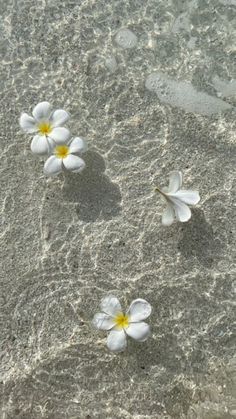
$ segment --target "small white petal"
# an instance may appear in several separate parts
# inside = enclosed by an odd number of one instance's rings
[[[54,149],[55,148],[57,144],[52,140],[54,139],[51,139],[51,138],[47,136],[48,146],[49,150],[49,154],[52,154]]]
[[[187,222],[191,217],[191,211],[187,205],[176,198],[171,198],[171,200],[174,204],[174,208],[177,220],[181,222]]]
[[[49,135],[49,137],[53,139],[56,143],[57,144],[63,144],[67,143],[71,135],[69,130],[67,128],[63,127],[57,127],[52,130],[52,131]]]
[[[113,319],[111,316],[104,313],[96,313],[94,317],[92,323],[93,321],[93,325],[98,329],[105,330],[110,330],[113,326],[114,328],[115,324]]]
[[[150,333],[150,328],[148,324],[144,322],[139,322],[137,323],[131,323],[125,330],[126,333],[131,337],[136,340],[141,342],[146,340],[149,337]]]
[[[35,106],[32,113],[33,113],[34,118],[38,121],[44,120],[48,120],[50,116],[51,112],[51,105],[47,102],[45,101],[40,103]]]
[[[112,351],[118,352],[122,351],[126,348],[127,344],[126,336],[124,330],[122,329],[120,330],[112,330],[109,334],[107,340],[107,344],[108,348]]]
[[[104,298],[103,298],[101,302],[100,307],[103,312],[112,316],[114,316],[118,313],[122,313],[122,309],[119,301],[116,296],[110,295],[109,295]]]
[[[182,173],[179,171],[172,171],[174,172],[170,173],[169,182],[168,192],[171,193],[173,193],[180,189],[182,185]]]
[[[66,169],[73,172],[78,173],[82,171],[85,167],[85,163],[84,160],[77,156],[72,154],[70,154],[65,158],[63,159],[63,163]]]
[[[162,223],[164,226],[168,226],[172,224],[174,220],[175,216],[175,213],[172,204],[168,203],[166,208],[162,216]]]
[[[20,118],[20,125],[22,129],[26,132],[31,133],[37,132],[38,130],[35,119],[27,114],[28,113],[23,113]]]
[[[44,173],[51,176],[56,175],[62,171],[62,159],[59,159],[54,156],[50,156],[45,163],[44,168]]]
[[[198,203],[200,201],[200,197],[198,192],[197,191],[187,190],[180,190],[173,194],[173,195],[186,204],[190,205],[194,205]]]
[[[138,322],[145,319],[150,316],[151,312],[152,309],[150,304],[145,300],[140,298],[138,298],[132,302],[127,312],[127,314],[129,314],[131,323],[132,322]]]
[[[169,188],[168,187],[164,187],[161,189],[161,193],[162,192],[165,194],[167,194],[169,190]]]
[[[61,126],[68,121],[70,117],[68,113],[64,110],[60,109],[53,112],[50,118],[51,124],[52,122],[53,127],[57,127]]]
[[[35,154],[41,155],[48,154],[49,150],[49,146],[48,141],[46,136],[40,135],[35,135],[31,143],[31,151]]]
[[[72,140],[72,141],[69,148],[70,149],[70,153],[81,153],[87,151],[87,146],[86,142],[82,139],[78,137],[77,137]]]

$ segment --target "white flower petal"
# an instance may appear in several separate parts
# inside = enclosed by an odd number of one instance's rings
[[[165,194],[167,194],[169,190],[169,188],[168,187],[164,187],[161,189],[161,193],[162,192]]]
[[[54,140],[47,136],[48,146],[49,150],[49,154],[52,154],[54,149],[56,146],[57,145],[54,141]]]
[[[179,199],[171,197],[171,200],[174,204],[174,208],[177,220],[181,222],[187,222],[191,217],[191,211],[187,205],[179,200]]]
[[[94,317],[92,323],[93,321],[93,325],[98,329],[105,330],[110,330],[113,326],[114,328],[115,324],[113,319],[111,316],[104,313],[96,313]]]
[[[109,295],[104,298],[103,298],[101,302],[100,307],[103,312],[112,316],[114,316],[118,313],[122,313],[122,309],[119,301],[116,296],[110,295]]]
[[[51,112],[51,105],[47,102],[45,101],[40,103],[35,106],[32,113],[34,117],[37,121],[46,120],[48,120],[50,116]]]
[[[194,205],[198,203],[200,201],[200,197],[198,192],[197,191],[187,190],[180,190],[173,194],[173,195],[186,204],[190,205]]]
[[[70,116],[65,110],[59,109],[55,111],[54,111],[51,116],[50,118],[51,124],[52,122],[53,127],[57,127],[61,126],[69,120]]]
[[[180,189],[182,185],[182,173],[179,171],[172,171],[174,172],[170,173],[169,182],[168,192],[171,193],[173,193]]]
[[[173,208],[172,204],[168,203],[166,208],[162,216],[162,223],[164,226],[168,226],[172,224],[174,220],[175,216],[174,208]]]
[[[49,135],[49,137],[53,139],[56,143],[57,144],[63,144],[67,143],[71,135],[69,130],[67,128],[63,127],[55,127],[57,128],[53,128],[52,132]]]
[[[22,129],[26,132],[31,133],[37,132],[38,130],[35,119],[27,114],[28,113],[23,113],[20,118],[20,125]]]
[[[50,156],[46,161],[44,167],[44,173],[51,176],[56,175],[62,171],[62,159],[58,159],[58,158],[54,156]]]
[[[70,149],[70,153],[81,153],[86,151],[87,150],[87,146],[86,142],[82,139],[78,137],[77,137],[72,140],[72,141],[69,148]]]
[[[131,323],[125,330],[126,333],[131,337],[136,340],[141,342],[146,340],[150,334],[150,328],[148,324],[144,322],[140,322],[136,323]]]
[[[122,329],[120,330],[111,330],[111,331],[108,336],[107,340],[107,344],[108,348],[112,351],[118,352],[122,351],[126,348],[127,344],[126,336],[124,330]]]
[[[39,135],[35,135],[31,143],[31,151],[35,154],[41,155],[48,154],[49,150],[49,146],[48,141],[46,136]]]
[[[66,169],[71,171],[77,173],[81,172],[85,167],[85,163],[84,160],[77,156],[72,154],[70,154],[65,158],[63,159],[63,163]]]
[[[151,312],[152,309],[150,304],[145,300],[140,298],[138,298],[132,302],[127,312],[127,314],[129,314],[131,323],[132,322],[138,322],[145,319],[150,316]]]

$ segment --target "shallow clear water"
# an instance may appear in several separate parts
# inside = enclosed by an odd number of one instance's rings
[[[1,418],[54,419],[96,418],[229,419],[236,417],[236,397],[235,338],[233,326],[235,319],[235,164],[235,109],[236,77],[235,72],[236,0],[112,0],[38,0],[0,0],[1,12],[1,127],[1,279]],[[20,132],[18,118],[22,111],[29,112],[40,100],[47,100],[55,106],[67,109],[73,117],[69,125],[73,134],[87,138],[89,150],[85,157],[87,167],[82,175],[62,175],[55,179],[46,179],[42,173],[44,159],[31,156],[29,137]],[[130,340],[127,352],[117,355],[108,352],[104,334],[92,329],[91,321],[101,298],[109,292],[116,294],[124,305],[138,297],[146,298],[152,305],[152,337],[142,345]],[[155,185],[164,186],[172,169],[183,170],[185,187],[200,190],[201,199],[189,223],[165,228],[161,224],[163,201],[153,192]]]

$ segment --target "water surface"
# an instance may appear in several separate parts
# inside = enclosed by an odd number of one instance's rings
[[[1,238],[1,419],[79,419],[90,418],[231,419],[236,417],[235,335],[233,329],[235,318],[235,180],[235,6],[235,0],[84,0],[0,0],[2,18],[0,23],[1,79]],[[46,99],[55,106],[67,109],[73,115],[69,126],[73,134],[87,138],[89,150],[85,158],[87,167],[82,175],[60,176],[54,179],[45,179],[42,173],[44,159],[31,156],[30,138],[19,131],[18,118],[22,111],[29,112],[35,104]],[[138,297],[146,298],[152,305],[152,337],[144,345],[129,341],[128,351],[118,355],[109,353],[105,344],[105,334],[92,330],[91,321],[101,298],[109,292],[116,294],[124,305]],[[200,190],[201,199],[189,223],[165,228],[161,225],[163,202],[153,191],[155,186],[166,186],[169,172],[175,169],[183,171],[185,187]]]

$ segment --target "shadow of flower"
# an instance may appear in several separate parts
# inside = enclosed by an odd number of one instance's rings
[[[81,175],[70,173],[67,174],[65,184],[63,188],[63,193],[66,200],[77,203],[78,205],[76,210],[79,218],[86,222],[96,221],[99,217],[105,220],[108,220],[114,217],[120,212],[121,208],[120,204],[121,200],[121,194],[118,185],[110,181],[108,177],[104,174],[105,168],[105,162],[101,155],[94,151],[89,151],[83,156],[87,166]]]
[[[187,258],[196,257],[202,265],[207,267],[211,267],[214,262],[215,257],[219,256],[219,244],[221,248],[221,246],[215,238],[212,226],[208,223],[206,221],[203,211],[196,209],[192,209],[192,216],[191,220],[187,223],[182,225],[182,239],[178,242],[178,247],[183,256]]]

